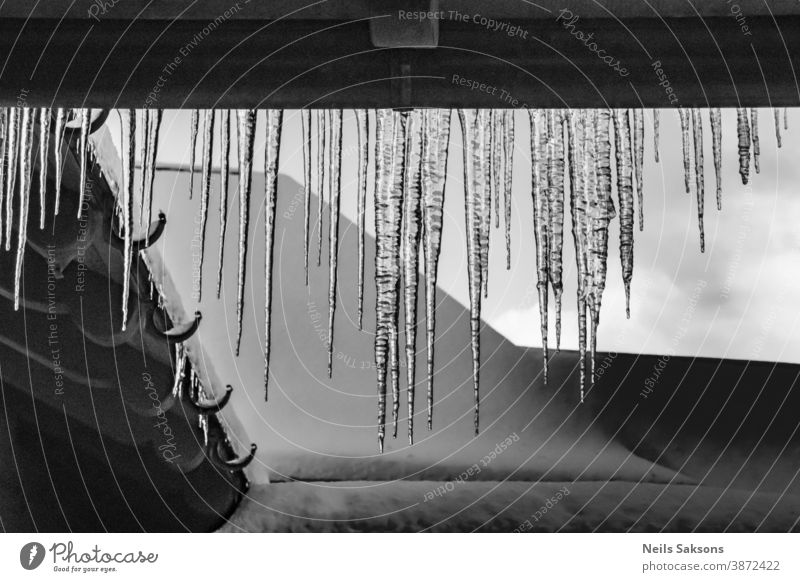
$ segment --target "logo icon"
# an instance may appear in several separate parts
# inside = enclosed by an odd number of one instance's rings
[[[20,552],[20,562],[23,568],[27,570],[33,570],[40,566],[44,559],[46,554],[44,546],[37,542],[29,542],[23,546]]]

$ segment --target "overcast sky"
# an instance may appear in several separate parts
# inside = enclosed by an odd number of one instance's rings
[[[714,200],[715,180],[707,115],[705,111],[706,253],[699,253],[696,200],[684,193],[679,123],[676,111],[664,110],[661,117],[660,165],[653,160],[652,118],[648,110],[646,119],[645,186],[645,231],[635,231],[635,260],[630,320],[626,320],[617,241],[619,220],[612,221],[607,288],[604,295],[599,342],[600,350],[800,362],[800,334],[796,333],[800,314],[800,262],[797,257],[800,246],[800,202],[796,153],[800,148],[800,127],[793,128],[792,111],[782,150],[777,150],[771,110],[760,110],[761,174],[752,174],[750,187],[743,186],[739,180],[735,112],[727,109],[723,114],[723,212],[717,212]],[[533,243],[528,116],[523,112],[517,112],[514,172],[512,230],[512,270],[506,272],[504,231],[492,229],[490,264],[489,298],[484,304],[483,319],[518,344],[540,346]],[[439,286],[462,303],[468,305],[465,256],[461,132],[454,113],[446,194],[446,215]],[[160,164],[189,164],[189,112],[165,112],[158,159]],[[345,129],[341,211],[346,217],[355,218],[356,178],[355,119],[350,111],[345,112]],[[297,111],[285,112],[280,171],[302,183],[301,121]],[[570,228],[565,231],[565,284],[562,347],[576,349],[575,268]],[[119,143],[118,118],[110,117],[113,139]],[[257,158],[263,155],[263,131],[258,131]],[[190,203],[181,192],[178,204],[199,204],[198,196]],[[367,223],[370,233],[373,229],[371,199]],[[184,298],[188,310],[192,307],[190,298]]]

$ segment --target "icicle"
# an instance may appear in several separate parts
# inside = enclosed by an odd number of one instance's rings
[[[329,306],[328,329],[328,377],[332,377],[334,328],[336,301],[337,269],[338,253],[339,207],[341,183],[341,156],[342,134],[342,110],[332,110],[330,118],[331,143],[330,160],[330,175],[331,181],[329,193],[329,244],[328,249],[329,281],[328,298]]]
[[[128,301],[130,290],[130,274],[133,255],[133,187],[135,167],[136,139],[136,114],[134,109],[123,110],[126,118],[123,122],[123,148],[127,147],[123,177],[122,199],[121,203],[122,211],[124,246],[123,290],[122,305],[122,331],[126,330],[128,315]]]
[[[220,120],[220,199],[219,203],[220,227],[218,254],[217,283],[217,298],[220,298],[221,292],[224,258],[224,243],[227,225],[229,178],[230,136],[230,110],[222,110]]]
[[[311,188],[311,109],[303,109],[301,112],[301,121],[303,146],[304,192],[304,261],[305,283],[307,287],[309,278],[308,260],[309,254],[309,223]]]
[[[199,266],[198,291],[198,302],[202,301],[202,294],[203,278],[202,280],[205,245],[205,236],[211,187],[212,169],[212,161],[214,134],[214,109],[207,109],[204,114],[202,172],[201,195],[201,209]]]
[[[147,110],[148,122],[148,128],[147,137],[148,143],[147,148],[147,159],[143,162],[144,166],[145,182],[144,202],[147,218],[147,226],[152,222],[153,189],[156,166],[160,128],[162,120],[162,110],[154,109],[156,110]],[[149,228],[147,228],[146,241],[149,241]]]
[[[58,216],[60,208],[60,198],[63,169],[62,143],[66,121],[66,110],[63,108],[58,108],[56,113],[55,134],[55,143],[54,147],[55,155],[54,159],[55,171],[55,205],[54,214]]]
[[[715,172],[716,178],[716,201],[718,210],[722,210],[722,174],[721,165],[722,143],[722,135],[721,110],[718,108],[712,108],[710,111],[710,119]]]
[[[585,128],[586,116],[584,111],[571,113],[568,136],[569,142],[569,159],[571,190],[570,194],[572,225],[577,271],[577,305],[579,329],[579,337],[580,399],[583,403],[585,388],[585,364],[587,333],[586,316],[586,298],[588,267],[588,217],[586,212],[588,203],[586,178],[587,172],[585,154]],[[630,213],[632,223],[632,209]]]
[[[378,392],[378,432],[379,448],[382,453],[385,435],[386,397],[387,374],[392,343],[392,331],[397,325],[398,286],[400,273],[399,264],[400,231],[402,219],[402,200],[403,156],[405,141],[405,115],[395,111],[382,109],[377,111],[376,146],[375,228],[376,232],[375,276],[376,288],[376,314],[375,357]]]
[[[432,428],[433,389],[434,375],[435,309],[435,297],[443,222],[443,210],[451,116],[451,111],[444,109],[430,109],[423,112],[422,164],[421,173],[422,185],[423,243],[425,261],[424,270],[426,301],[427,381],[427,417],[428,430]]]
[[[27,107],[22,109],[20,152],[21,156],[19,217],[14,286],[14,310],[19,310],[21,287],[21,279],[24,254],[27,238],[27,225],[33,163],[33,156],[32,149],[35,114],[35,110]],[[7,204],[11,204],[13,199],[9,198]]]
[[[506,258],[507,270],[511,270],[511,216],[512,208],[511,201],[513,168],[515,119],[513,110],[503,110],[502,132],[503,140],[503,165],[504,175],[503,179],[504,199],[505,236],[506,244]]]
[[[555,323],[556,333],[556,353],[560,348],[561,324],[561,309],[563,286],[562,280],[564,204],[564,149],[562,112],[558,110],[547,110],[546,116],[548,129],[547,164],[547,175],[548,187],[547,191],[548,217],[549,254],[548,277],[553,291],[556,315]]]
[[[150,117],[147,110],[141,110],[141,116],[142,120],[141,124],[140,159],[141,166],[139,176],[139,202],[140,206],[139,223],[139,229],[145,228],[145,224],[149,225],[148,214],[147,209],[148,205],[145,199],[145,193],[147,177],[146,166],[148,154],[148,149],[150,145],[149,132]]]
[[[479,402],[480,344],[481,282],[482,272],[481,239],[484,216],[483,205],[485,181],[483,157],[484,153],[484,129],[480,111],[472,109],[460,109],[459,114],[462,129],[466,194],[465,199],[465,214],[467,230],[467,241],[471,342],[473,362],[473,384],[475,403],[475,417],[474,422],[476,435],[479,428]]]
[[[325,183],[325,162],[326,140],[327,131],[326,128],[326,114],[324,110],[318,110],[316,118],[317,136],[317,172],[318,182],[317,186],[318,198],[318,233],[317,266],[321,266],[322,248],[322,233]]]
[[[241,340],[246,269],[246,259],[249,222],[249,203],[251,188],[253,154],[256,120],[256,111],[243,109],[237,111],[238,146],[239,164],[239,230],[238,263],[237,306],[237,328],[236,355],[239,356]]]
[[[588,211],[591,225],[588,238],[590,284],[587,290],[587,305],[591,318],[591,374],[594,382],[597,336],[602,298],[606,280],[608,247],[608,227],[610,222],[616,215],[611,194],[610,137],[610,112],[604,108],[591,113],[594,123],[594,127],[589,136],[589,156],[594,158],[596,170],[596,187],[590,187],[588,193]]]
[[[356,109],[356,113],[358,141],[358,184],[357,217],[358,257],[358,328],[362,330],[363,314],[364,284],[365,236],[365,225],[368,157],[369,145],[368,139],[369,125],[368,115],[366,109]]]
[[[695,173],[698,219],[698,223],[700,235],[700,249],[703,253],[705,249],[704,227],[703,223],[704,209],[704,167],[703,144],[702,120],[699,108],[693,108],[691,112],[694,138]]]
[[[659,163],[659,150],[660,128],[660,110],[656,109],[653,109],[653,117],[654,139],[654,159],[656,163]]]
[[[264,168],[265,184],[265,330],[264,353],[264,374],[265,400],[268,400],[268,390],[271,343],[272,288],[273,284],[272,278],[275,210],[277,197],[280,145],[283,117],[283,111],[278,109],[268,109],[266,115],[265,164]]]
[[[688,195],[691,191],[690,187],[691,179],[691,164],[690,151],[691,147],[690,142],[690,113],[688,109],[680,107],[679,112],[681,128],[683,156],[684,174],[685,190]]]
[[[6,147],[8,139],[8,117],[10,108],[2,107],[0,110],[0,240],[2,237],[2,212],[6,186],[5,183],[7,177],[6,168]]]
[[[784,123],[784,130],[788,130],[788,107],[784,107],[783,115]]]
[[[50,130],[51,110],[48,108],[40,108],[39,137],[39,164],[40,202],[40,215],[39,228],[43,230],[45,226],[46,208],[47,180],[48,158]]]
[[[750,111],[751,121],[750,128],[753,150],[753,159],[755,172],[760,174],[760,146],[758,126],[758,108],[751,108]]]
[[[532,196],[533,200],[534,235],[536,247],[537,284],[539,303],[543,358],[543,376],[545,385],[548,380],[548,288],[550,256],[549,215],[547,160],[547,152],[546,147],[548,130],[546,122],[546,116],[543,110],[529,110],[531,133]]]
[[[90,129],[91,117],[89,109],[81,109],[80,112],[81,125],[79,146],[80,156],[80,180],[79,191],[80,191],[77,217],[80,221],[83,210],[83,205],[85,197],[88,166],[88,161],[89,153],[88,142]]]
[[[488,277],[491,223],[492,194],[491,187],[493,181],[491,163],[491,135],[490,110],[482,109],[478,111],[478,127],[479,133],[475,136],[479,139],[480,145],[478,152],[481,170],[478,175],[482,178],[481,187],[482,197],[480,201],[480,213],[481,217],[480,228],[481,281],[483,295],[488,297]]]
[[[630,291],[633,269],[634,231],[634,201],[632,177],[632,153],[630,149],[630,131],[628,111],[618,108],[614,113],[614,118],[618,201],[620,212],[620,257],[626,300],[626,315],[630,319]]]
[[[774,121],[775,127],[775,133],[777,145],[778,149],[782,147],[782,142],[780,124],[780,112],[778,108],[773,108]]]
[[[6,210],[5,215],[5,250],[10,252],[11,242],[13,211],[13,200],[15,191],[17,171],[19,163],[18,158],[20,151],[20,119],[22,115],[21,107],[10,108],[9,114],[8,131],[6,145],[7,167],[7,173],[5,197]]]
[[[739,163],[739,172],[741,177],[742,183],[746,185],[749,181],[750,149],[751,140],[749,123],[747,115],[747,110],[743,108],[737,108],[737,131],[738,141]]]
[[[404,182],[402,241],[404,306],[405,312],[406,358],[408,410],[408,433],[409,445],[413,444],[413,433],[416,357],[416,337],[419,253],[420,237],[422,224],[421,207],[421,133],[420,128],[422,116],[421,110],[414,110],[409,114],[407,124],[404,169],[405,173]]]
[[[639,109],[633,109],[633,133],[635,147],[633,151],[634,171],[635,181],[638,200],[639,230],[643,232],[644,224],[644,197],[643,182],[644,148],[644,119],[643,110]]]
[[[190,139],[189,178],[189,199],[191,200],[193,196],[194,176],[196,153],[196,146],[198,137],[199,123],[199,110],[193,109],[191,110],[190,127]]]
[[[490,165],[491,169],[491,186],[494,200],[495,210],[495,228],[499,228],[500,220],[500,202],[501,180],[505,173],[503,169],[503,155],[504,151],[503,124],[505,110],[492,109],[491,114],[491,161]]]

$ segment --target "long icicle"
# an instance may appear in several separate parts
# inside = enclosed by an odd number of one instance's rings
[[[122,311],[122,331],[126,331],[128,315],[128,302],[130,291],[130,276],[133,254],[133,212],[135,160],[136,148],[136,112],[132,109],[123,110],[126,117],[123,121],[123,142],[127,142],[121,147],[126,148],[125,169],[123,175],[122,202],[121,200],[124,242],[124,261]]]
[[[196,156],[196,147],[199,129],[199,110],[193,109],[191,111],[190,124],[190,133],[189,180],[189,199],[191,200],[193,196],[194,175]]]
[[[230,126],[231,112],[228,110],[220,110],[220,191],[219,210],[220,230],[218,252],[217,283],[216,292],[218,298],[220,298],[221,294],[224,259],[224,244],[227,227],[229,181],[230,135]]]
[[[201,198],[200,208],[201,212],[200,237],[198,290],[197,296],[199,303],[202,299],[203,277],[203,268],[205,247],[206,229],[210,197],[212,173],[214,133],[214,109],[206,109],[204,113],[203,138],[202,167]]]
[[[782,147],[782,140],[780,123],[780,110],[777,108],[773,108],[773,112],[775,129],[775,133],[777,145],[778,149]]]
[[[703,142],[702,118],[699,108],[693,108],[691,112],[692,114],[692,119],[694,143],[694,152],[697,206],[698,218],[698,224],[700,236],[700,249],[703,253],[705,249],[704,222],[704,165]]]
[[[563,116],[562,111],[549,109],[546,114],[548,129],[547,172],[548,187],[547,191],[548,205],[549,262],[548,269],[548,276],[554,297],[555,309],[556,353],[560,350],[561,324],[561,311],[563,287],[562,277],[563,263],[564,188],[564,161]]]
[[[721,110],[718,108],[712,108],[710,111],[710,120],[712,136],[712,142],[716,183],[716,202],[718,211],[722,209],[722,171],[721,166],[722,144],[722,135]]]
[[[690,121],[690,111],[685,108],[679,108],[679,113],[681,129],[684,175],[685,190],[688,195],[691,191],[691,161],[690,153],[691,149],[690,140],[690,132],[691,128]]]
[[[35,109],[26,107],[22,109],[20,150],[21,158],[19,216],[14,285],[14,310],[19,310],[21,289],[21,279],[25,248],[27,239],[27,226],[33,164],[33,154],[32,150],[34,131]],[[7,202],[11,204],[11,198]]]
[[[237,328],[236,355],[239,356],[241,343],[246,267],[246,260],[249,223],[249,204],[251,189],[253,154],[256,120],[256,112],[252,110],[237,110],[238,149],[239,161],[239,233],[238,256],[237,309]]]
[[[750,151],[751,142],[749,122],[746,108],[737,108],[737,132],[738,142],[739,164],[739,172],[741,177],[742,183],[746,185],[749,181]]]
[[[659,164],[659,151],[660,129],[660,109],[653,109],[653,119],[654,157],[654,161]]]
[[[481,109],[478,114],[479,130],[478,136],[481,147],[478,153],[480,157],[482,182],[482,197],[480,201],[481,226],[480,231],[481,266],[481,284],[484,297],[488,297],[488,278],[491,226],[492,194],[492,185],[494,181],[493,170],[491,162],[492,156],[492,135],[491,110]]]
[[[328,254],[329,276],[328,299],[329,308],[328,321],[328,362],[327,369],[329,379],[332,375],[333,359],[334,326],[336,306],[336,296],[339,237],[339,215],[341,180],[342,114],[341,109],[331,111],[331,128],[330,175],[331,181],[329,193],[329,239]]]
[[[620,257],[626,300],[626,316],[630,319],[630,292],[633,269],[634,231],[634,201],[632,171],[632,153],[630,149],[630,128],[628,111],[624,109],[615,109],[614,115],[617,186],[617,192],[620,215]]]
[[[465,206],[470,307],[470,321],[475,409],[474,425],[476,435],[479,429],[480,327],[482,276],[481,244],[482,226],[484,218],[483,205],[485,181],[483,157],[484,153],[484,130],[480,110],[468,109],[459,109],[459,117],[462,128],[466,195]]]
[[[147,202],[145,198],[145,193],[147,177],[146,165],[148,156],[148,149],[150,145],[149,136],[149,131],[150,117],[147,110],[141,110],[141,123],[136,125],[140,126],[141,140],[139,145],[141,167],[139,175],[139,203],[140,207],[139,220],[139,228],[144,228],[146,223],[149,227],[147,208]]]
[[[634,174],[637,194],[639,226],[639,230],[643,232],[644,226],[644,182],[643,177],[644,155],[644,143],[645,135],[643,110],[637,108],[632,110],[633,120],[632,135],[633,133],[635,147],[632,153],[634,165]]]
[[[54,151],[55,153],[54,161],[55,169],[55,202],[54,215],[58,216],[60,208],[60,199],[63,170],[63,165],[62,144],[66,121],[67,114],[65,108],[58,108],[56,114],[55,131],[54,129],[55,137]]]
[[[309,275],[309,245],[310,205],[311,191],[312,187],[311,180],[311,109],[303,109],[301,112],[301,123],[303,146],[303,173],[304,181],[303,185],[304,205],[304,263],[305,283],[308,287]]]
[[[416,340],[419,254],[420,238],[422,224],[421,207],[421,150],[422,144],[420,127],[422,119],[420,110],[413,110],[409,115],[407,125],[404,170],[404,199],[402,235],[403,275],[406,365],[407,379],[408,427],[409,446],[413,444],[416,356]]]
[[[264,376],[265,400],[268,400],[268,390],[270,367],[271,339],[272,292],[273,283],[272,278],[276,203],[277,199],[279,159],[283,116],[283,111],[279,109],[268,109],[266,115],[265,166],[264,164],[265,186],[265,309]]]
[[[322,248],[322,234],[325,182],[325,162],[326,140],[327,131],[326,126],[326,114],[324,110],[318,110],[316,115],[317,141],[317,179],[318,213],[317,230],[318,228],[317,266],[321,266]]]
[[[81,122],[79,143],[80,159],[80,171],[79,200],[77,217],[80,221],[86,190],[86,186],[89,152],[88,143],[91,119],[90,109],[80,109],[80,118]]]
[[[48,158],[51,114],[51,109],[42,107],[39,112],[39,158],[40,214],[39,229],[45,229],[46,207],[47,181]]]
[[[358,184],[357,217],[358,257],[358,298],[357,317],[359,330],[363,329],[364,270],[365,252],[365,226],[368,160],[369,150],[369,120],[367,111],[363,109],[355,110],[357,125],[358,149]]]
[[[584,153],[585,149],[585,112],[579,111],[570,113],[570,121],[568,137],[569,141],[569,161],[571,189],[570,196],[572,224],[578,281],[576,294],[579,330],[578,338],[579,344],[580,401],[584,401],[586,369],[585,361],[586,357],[587,328],[586,321],[586,291],[588,267],[588,230],[586,178],[587,171]]]
[[[152,222],[153,190],[159,141],[160,129],[163,113],[161,109],[152,109],[147,111],[148,121],[148,130],[146,139],[148,140],[147,153],[147,159],[143,162],[144,166],[145,180],[144,204],[146,211],[146,218],[148,226]],[[150,231],[148,227],[146,237],[146,242],[149,242]]]
[[[751,121],[750,126],[751,137],[753,149],[753,160],[755,172],[760,174],[760,145],[758,123],[758,108],[750,108],[750,117]]]
[[[391,313],[389,333],[390,363],[390,374],[392,389],[392,415],[393,435],[396,439],[399,416],[400,396],[399,326],[401,269],[401,254],[402,220],[405,168],[405,152],[408,120],[410,113],[407,111],[395,112],[398,120],[394,123],[397,130],[395,135],[394,154],[398,160],[395,164],[395,168],[399,175],[394,179],[395,185],[395,191],[392,195],[397,197],[397,213],[394,218],[397,222],[395,229],[397,237],[393,242],[394,251],[391,257],[392,261],[391,269],[394,277],[394,291],[392,297]]]
[[[22,109],[17,107],[15,108],[10,108],[9,115],[7,138],[6,142],[7,174],[5,194],[5,250],[10,252],[11,244],[11,240],[13,212],[13,199],[15,191],[17,173],[19,164],[18,155],[19,157],[20,139],[19,135],[20,129],[20,119],[22,115]]]
[[[506,110],[492,109],[491,114],[491,187],[494,199],[495,213],[495,228],[499,228],[500,222],[500,193],[502,189],[500,180],[504,177],[503,164],[504,145],[503,128],[504,115]]]
[[[376,152],[375,222],[376,238],[375,271],[376,299],[375,361],[376,365],[378,394],[378,434],[379,450],[383,453],[386,423],[386,396],[392,329],[396,316],[398,292],[400,231],[402,216],[402,189],[404,134],[405,116],[401,113],[380,108],[376,113]]]
[[[423,246],[425,261],[426,327],[427,371],[427,429],[432,430],[434,382],[434,362],[436,289],[443,222],[443,211],[451,117],[451,111],[447,109],[431,109],[423,111],[422,178]]]
[[[503,179],[504,201],[505,236],[506,244],[506,262],[507,270],[511,270],[511,239],[512,187],[515,129],[515,123],[514,110],[505,109],[503,113],[502,133],[503,137],[503,171],[504,175]]]
[[[536,247],[537,286],[538,292],[543,359],[543,374],[544,384],[548,383],[548,294],[550,239],[548,230],[549,216],[547,165],[547,155],[546,148],[548,131],[546,121],[546,113],[542,110],[529,110],[530,121],[533,213],[534,229],[534,236]]]
[[[7,174],[6,169],[6,149],[8,138],[8,119],[10,108],[4,107],[0,109],[0,240],[3,230],[3,206],[5,195]]]

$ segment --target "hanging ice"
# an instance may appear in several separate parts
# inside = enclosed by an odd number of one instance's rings
[[[780,112],[778,108],[773,108],[774,121],[775,129],[775,133],[777,145],[778,149],[782,147],[782,143],[780,125]]]
[[[239,159],[239,234],[238,259],[237,310],[237,327],[236,356],[240,353],[246,268],[246,260],[249,219],[249,203],[251,188],[253,154],[256,120],[256,112],[252,110],[237,110],[238,151]]]
[[[504,175],[502,167],[503,145],[503,120],[504,110],[492,109],[490,115],[490,136],[491,140],[490,145],[491,150],[490,165],[491,180],[490,185],[494,201],[495,211],[495,228],[499,228],[500,220],[500,202],[501,180]]]
[[[633,119],[633,133],[635,147],[633,151],[634,173],[638,202],[639,224],[639,230],[643,232],[644,224],[644,196],[643,181],[644,149],[644,121],[643,110],[639,109],[632,109]]]
[[[327,117],[325,110],[318,110],[316,118],[317,136],[317,175],[318,181],[317,185],[318,205],[318,224],[317,222],[318,233],[317,266],[321,266],[322,248],[322,233],[325,181],[325,152],[327,147],[326,140],[327,133],[326,124]]]
[[[690,111],[685,108],[680,108],[679,112],[681,129],[683,157],[685,190],[688,195],[691,191],[690,186],[691,181],[690,132],[691,128],[690,123]]]
[[[2,215],[3,203],[5,196],[5,183],[7,175],[5,166],[6,164],[6,148],[8,136],[8,120],[9,108],[2,107],[0,110],[0,239],[2,239]]]
[[[750,128],[753,150],[753,159],[755,172],[760,174],[760,146],[758,124],[758,108],[751,108],[750,113],[751,119]]]
[[[147,159],[143,162],[144,166],[145,182],[145,190],[143,195],[146,212],[146,219],[148,226],[152,221],[153,190],[161,122],[162,122],[162,111],[157,109],[147,110],[148,123],[147,124]],[[145,238],[149,242],[149,227]]]
[[[550,261],[549,210],[548,192],[549,188],[547,168],[547,150],[548,132],[546,116],[543,110],[529,110],[530,121],[533,211],[534,233],[536,252],[537,285],[538,293],[543,356],[543,377],[545,385],[548,380],[548,273]]]
[[[750,152],[750,143],[751,143],[749,122],[746,109],[742,108],[737,108],[737,131],[738,141],[739,163],[739,172],[741,177],[742,183],[746,185],[749,180]]]
[[[632,153],[630,147],[630,129],[628,111],[623,109],[615,109],[614,114],[617,187],[618,202],[620,211],[620,257],[626,300],[626,315],[630,319],[630,292],[633,268],[634,232],[634,202],[632,172]]]
[[[275,212],[276,206],[278,182],[277,178],[279,165],[280,144],[283,116],[283,111],[279,109],[267,109],[266,116],[265,163],[264,167],[265,185],[265,330],[264,353],[264,374],[265,400],[268,399],[269,370],[271,347],[272,282]]]
[[[507,270],[511,269],[511,216],[512,208],[511,201],[513,168],[515,119],[513,110],[503,110],[502,132],[503,144],[503,179],[504,201],[505,234],[506,246],[506,258]]]
[[[459,116],[462,130],[464,159],[465,185],[465,209],[470,309],[470,322],[475,408],[474,426],[477,435],[479,427],[479,407],[480,349],[480,331],[482,262],[481,247],[482,230],[485,220],[484,203],[486,181],[484,159],[485,151],[484,138],[485,134],[482,110],[460,109]]]
[[[40,128],[39,135],[39,170],[40,198],[40,215],[39,228],[43,230],[45,226],[46,208],[47,178],[48,159],[51,112],[49,108],[40,108],[39,123]]]
[[[709,113],[710,117],[711,130],[712,134],[712,142],[716,182],[716,201],[718,210],[722,210],[722,174],[721,165],[722,145],[721,110],[718,108],[712,108]]]
[[[493,180],[491,162],[491,136],[492,130],[490,114],[490,110],[482,109],[478,111],[479,134],[480,148],[478,152],[481,166],[480,174],[482,178],[480,206],[480,245],[481,267],[481,284],[484,297],[488,296],[488,277],[491,223],[492,194],[491,187]]]
[[[358,263],[358,327],[362,330],[363,314],[364,284],[365,236],[365,225],[368,159],[369,145],[368,137],[369,127],[368,115],[366,109],[356,109],[356,113],[358,145],[358,188],[357,211]]]
[[[125,117],[122,124],[123,134],[123,148],[127,148],[123,176],[123,182],[121,207],[122,215],[122,231],[124,242],[123,294],[122,301],[122,331],[126,330],[128,315],[128,301],[130,290],[130,275],[133,253],[133,202],[134,198],[133,189],[135,166],[136,144],[136,114],[134,109],[123,110]]]
[[[55,151],[54,163],[55,167],[55,202],[54,215],[58,216],[60,208],[60,199],[63,168],[62,144],[67,114],[65,108],[58,108],[56,114],[54,151]]]
[[[329,275],[328,300],[329,305],[328,328],[328,377],[332,377],[334,329],[336,302],[336,294],[337,278],[339,214],[341,181],[341,156],[342,134],[342,110],[332,110],[330,117],[331,144],[330,159],[330,176],[331,182],[329,192],[329,240],[328,253]]]
[[[88,142],[90,129],[91,117],[89,109],[81,109],[80,112],[81,125],[79,142],[80,160],[80,179],[79,192],[80,190],[77,218],[80,220],[83,209],[83,205],[85,197],[88,166],[88,161],[89,153]]]
[[[564,147],[562,117],[562,111],[549,109],[546,114],[548,129],[547,164],[547,175],[548,223],[547,230],[549,238],[548,259],[548,276],[553,292],[556,315],[555,323],[556,339],[556,351],[560,350],[561,322],[561,308],[563,287],[562,278],[564,206]]]
[[[656,109],[653,109],[653,125],[654,133],[653,131],[654,143],[654,161],[659,164],[659,149],[660,127],[660,110]]]
[[[695,171],[697,206],[698,218],[698,224],[700,235],[700,249],[703,253],[705,249],[704,226],[703,222],[704,212],[704,167],[703,142],[702,119],[698,108],[691,109],[694,143]]]
[[[196,146],[198,137],[199,123],[199,110],[193,109],[191,111],[190,124],[190,135],[189,180],[189,199],[193,198],[194,175],[196,152]]]
[[[15,190],[18,167],[19,163],[18,158],[20,151],[20,119],[22,116],[22,108],[10,108],[9,115],[8,130],[6,146],[7,170],[5,197],[6,210],[5,215],[5,250],[10,252],[11,244],[12,225],[13,213],[13,202]]]
[[[421,169],[423,229],[424,273],[426,304],[427,389],[427,419],[428,429],[432,429],[432,419],[434,375],[435,297],[443,222],[443,211],[451,117],[451,111],[446,109],[427,109],[423,111],[422,134],[422,165]]]
[[[212,160],[214,136],[214,113],[213,109],[207,109],[204,113],[203,140],[202,174],[201,193],[201,210],[199,262],[198,295],[198,302],[202,301],[202,296],[203,278],[202,280],[205,245],[205,236],[211,187],[212,169]]]
[[[220,113],[220,199],[219,203],[220,225],[220,230],[218,252],[217,285],[217,298],[220,298],[221,292],[224,257],[224,243],[227,226],[229,178],[230,136],[230,110],[222,110]]]
[[[393,328],[397,326],[400,233],[402,219],[403,175],[403,158],[405,142],[405,114],[395,111],[381,109],[376,111],[376,149],[375,154],[376,168],[375,207],[376,251],[375,260],[376,308],[375,357],[378,393],[378,432],[379,448],[382,453],[385,435],[386,413],[386,388]]]
[[[420,110],[413,110],[408,117],[406,135],[404,173],[403,220],[401,241],[403,260],[404,317],[406,341],[405,345],[406,357],[408,411],[408,434],[409,444],[413,444],[413,433],[416,357],[416,338],[419,254],[420,236],[422,228],[421,201],[421,151],[422,145],[420,128],[422,119]]]
[[[22,268],[27,238],[27,225],[33,163],[33,155],[32,151],[35,114],[35,110],[25,106],[22,110],[20,151],[21,157],[20,180],[20,192],[18,233],[14,283],[14,309],[18,311],[20,302]],[[11,206],[12,200],[9,196],[7,203]]]
[[[311,109],[303,109],[301,112],[301,120],[303,147],[303,157],[304,181],[303,185],[304,203],[304,261],[305,283],[308,286],[308,268],[309,246],[309,223],[311,188]]]
[[[143,228],[146,222],[149,225],[147,209],[147,201],[145,200],[146,170],[149,142],[149,128],[150,118],[146,110],[141,110],[141,122],[136,125],[140,127],[141,139],[139,144],[140,152],[141,168],[139,174],[139,203],[140,207],[139,220],[139,229]],[[135,112],[138,116],[139,111]]]

